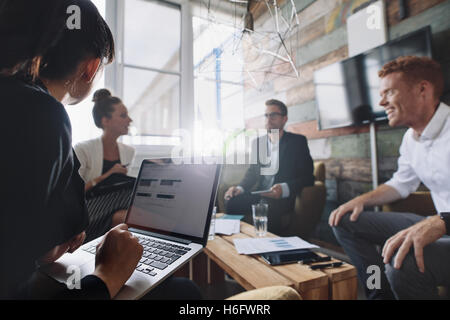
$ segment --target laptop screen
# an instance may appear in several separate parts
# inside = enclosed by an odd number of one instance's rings
[[[208,214],[213,208],[219,173],[219,164],[176,164],[167,159],[158,160],[144,160],[136,183],[132,201],[127,216],[127,224],[133,227],[159,233],[186,236],[194,238],[203,238],[207,231],[205,227],[210,220]]]

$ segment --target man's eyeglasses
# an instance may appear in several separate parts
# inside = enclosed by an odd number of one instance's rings
[[[278,116],[285,116],[281,113],[277,112],[274,112],[267,114],[268,113],[264,114],[265,119],[266,118],[274,119]]]

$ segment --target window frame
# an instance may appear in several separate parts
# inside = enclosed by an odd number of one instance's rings
[[[194,77],[193,54],[193,39],[192,16],[191,6],[188,0],[142,0],[142,1],[166,3],[170,5],[179,6],[181,19],[180,32],[180,71],[174,71],[133,65],[124,63],[124,42],[125,10],[125,0],[108,0],[106,3],[106,18],[115,39],[116,49],[116,58],[114,62],[105,69],[105,86],[113,89],[119,97],[123,97],[124,91],[124,72],[125,68],[131,68],[141,70],[157,72],[164,74],[179,75],[180,79],[179,127],[192,132],[194,125],[194,87],[193,83]],[[168,136],[162,135],[143,135],[140,137],[145,137],[152,136],[160,138]],[[165,144],[155,144],[163,146]]]

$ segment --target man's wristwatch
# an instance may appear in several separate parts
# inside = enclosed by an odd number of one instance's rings
[[[449,235],[450,235],[450,212],[442,212],[440,213],[439,214],[440,218],[444,221],[446,228],[446,234]]]

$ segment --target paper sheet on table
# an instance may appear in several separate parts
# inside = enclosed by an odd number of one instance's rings
[[[305,241],[298,237],[280,237],[276,238],[259,238],[237,239],[234,240],[234,244],[238,253],[241,254],[257,254],[269,252],[282,251],[292,250],[299,249],[308,249],[319,248],[319,247],[310,243]]]
[[[215,224],[215,233],[220,234],[230,235],[241,232],[240,231],[240,220],[230,219],[216,219]]]

